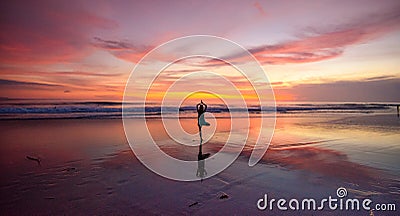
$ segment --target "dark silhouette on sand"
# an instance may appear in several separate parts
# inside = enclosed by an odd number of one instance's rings
[[[197,177],[201,178],[201,182],[206,175],[207,175],[207,171],[205,169],[205,159],[209,157],[210,155],[210,153],[203,154],[202,151],[202,141],[203,143],[202,134],[202,126],[207,126],[211,125],[209,123],[205,121],[204,117],[204,113],[205,113],[207,109],[207,105],[201,100],[201,102],[200,103],[196,105],[197,113],[198,111],[198,125],[200,138],[200,142],[198,156],[198,168],[196,174]]]
[[[203,179],[207,174],[207,172],[205,168],[205,159],[207,159],[210,155],[210,153],[203,154],[202,151],[202,144],[201,141],[199,146],[198,161],[198,166],[196,174],[197,177],[201,178],[201,182]]]
[[[201,143],[202,141],[202,126],[207,126],[211,125],[207,122],[205,120],[204,114],[207,110],[207,106],[201,99],[201,102],[196,105],[196,107],[198,115],[198,126],[200,135]]]

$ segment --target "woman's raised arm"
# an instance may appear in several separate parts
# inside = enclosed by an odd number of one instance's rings
[[[206,112],[207,108],[207,104],[205,104],[202,100],[201,102],[205,107],[204,112]]]

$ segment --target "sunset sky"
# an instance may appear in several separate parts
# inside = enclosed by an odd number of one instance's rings
[[[148,51],[165,42],[175,38],[197,34],[218,36],[234,41],[249,50],[262,65],[269,78],[278,101],[384,102],[400,102],[400,1],[206,1],[100,1],[3,1],[0,5],[0,83],[1,99],[46,99],[69,100],[121,101],[126,81],[135,65]],[[178,66],[179,72],[172,70],[163,74],[150,97],[157,97],[157,91],[163,91],[173,79],[197,68],[183,68]],[[243,83],[240,74],[230,73],[228,65],[214,64],[206,68],[228,76],[248,98],[252,97],[245,92],[249,85]],[[213,81],[206,78],[202,84],[206,86]],[[231,61],[240,61],[240,56],[232,56]]]

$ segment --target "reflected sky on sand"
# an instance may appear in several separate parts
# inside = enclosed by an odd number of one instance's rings
[[[261,161],[255,167],[248,167],[247,162],[256,138],[260,118],[252,117],[250,124],[250,135],[243,152],[233,164],[221,173],[211,178],[191,183],[183,183],[164,179],[148,170],[136,159],[126,141],[121,120],[117,119],[11,120],[4,120],[0,122],[1,135],[2,139],[0,165],[2,172],[0,187],[3,196],[1,203],[5,213],[28,212],[35,214],[50,214],[57,212],[77,213],[82,211],[102,213],[122,213],[142,211],[155,214],[163,212],[169,214],[180,212],[203,214],[215,211],[228,212],[249,212],[257,213],[254,202],[265,192],[287,197],[315,196],[316,198],[331,194],[340,186],[346,187],[353,197],[371,197],[374,201],[393,202],[400,199],[400,165],[398,157],[400,150],[398,143],[400,139],[398,120],[390,120],[387,115],[350,115],[330,116],[320,115],[286,115],[278,117],[275,133],[271,145]],[[161,149],[169,155],[184,160],[196,161],[196,169],[191,173],[202,179],[212,167],[202,159],[207,153],[211,156],[221,150],[229,132],[230,118],[217,118],[216,132],[210,140],[203,143],[199,155],[199,146],[184,146],[173,142],[162,128],[160,119],[152,118],[147,120],[150,132]],[[181,118],[181,123],[186,132],[194,134],[197,132],[196,118]],[[40,167],[36,161],[28,160],[27,156],[41,159]],[[163,205],[157,195],[161,193],[167,199]],[[229,198],[223,201],[217,198],[222,194],[228,194]],[[237,151],[233,145],[223,153],[228,154],[232,151]],[[158,202],[160,209],[154,209],[151,200]],[[200,139],[189,140],[198,144]],[[188,207],[195,202],[199,204]],[[27,204],[20,207],[21,202]]]

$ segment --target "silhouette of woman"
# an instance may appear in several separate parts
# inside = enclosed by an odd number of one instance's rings
[[[198,123],[200,138],[200,142],[198,156],[198,168],[196,174],[196,176],[200,178],[201,180],[201,182],[206,175],[207,175],[207,171],[205,169],[205,159],[207,159],[210,155],[210,153],[203,154],[202,151],[202,140],[203,142],[202,135],[202,126],[209,126],[211,125],[207,122],[205,120],[204,114],[207,110],[207,106],[201,99],[201,102],[196,105],[196,107],[198,114]]]
[[[202,126],[209,126],[211,125],[207,122],[205,120],[204,114],[207,110],[207,106],[201,99],[201,102],[196,105],[196,107],[198,114],[198,124],[200,136],[201,141],[202,143],[202,132],[201,130]]]

